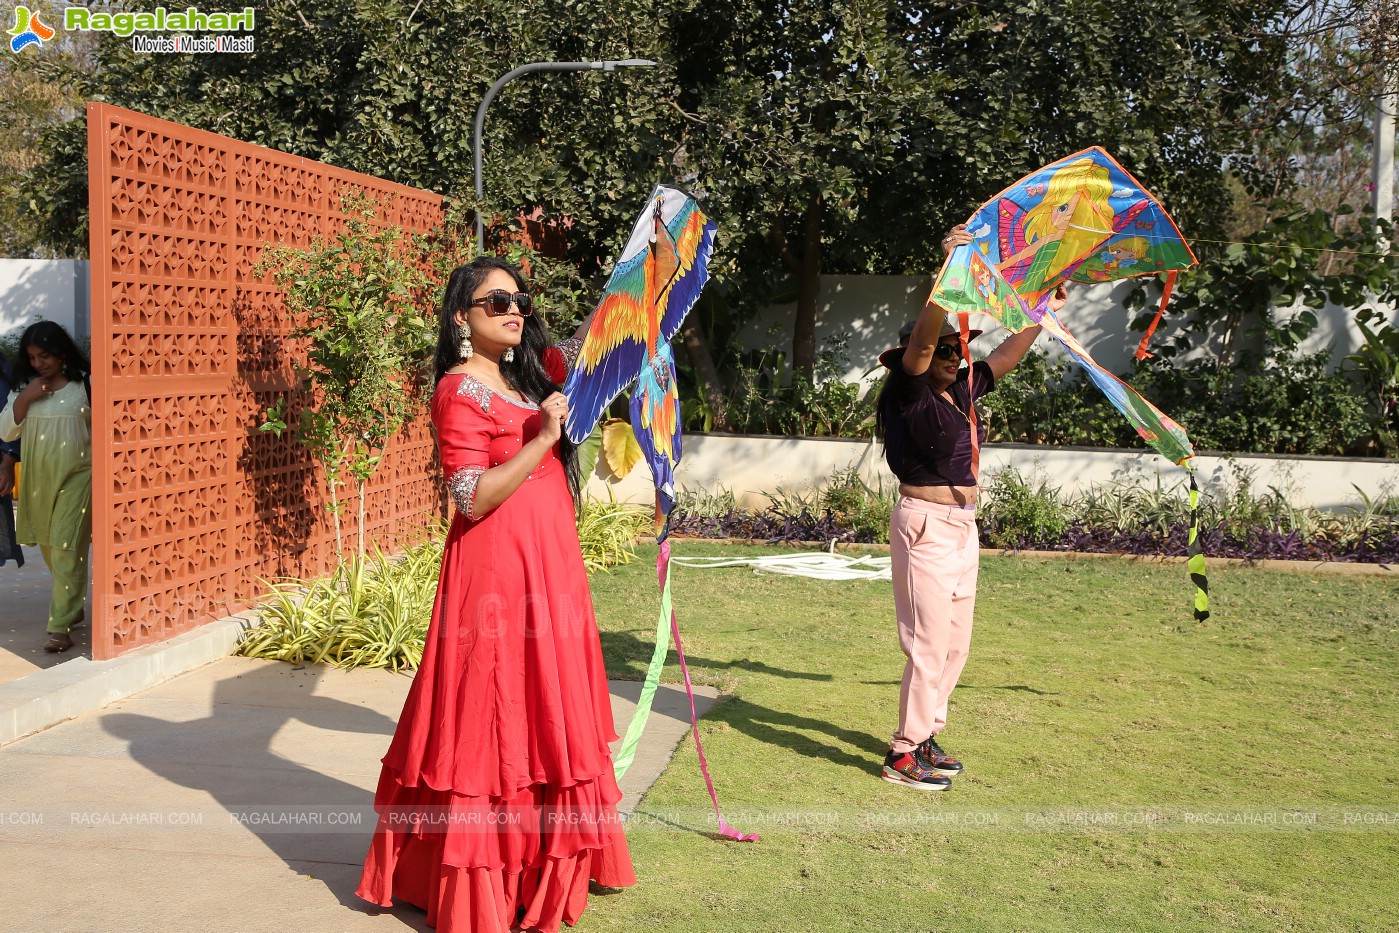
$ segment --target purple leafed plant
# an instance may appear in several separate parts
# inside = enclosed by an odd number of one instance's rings
[[[691,516],[678,509],[671,517],[671,533],[692,537],[722,539],[752,539],[774,544],[840,541],[856,543],[870,543],[875,540],[869,533],[843,526],[832,511],[827,510],[818,516],[804,509],[794,515],[771,508],[760,512],[732,509],[719,516]]]
[[[1262,526],[1247,527],[1219,526],[1202,528],[1200,539],[1205,555],[1232,558],[1383,563],[1399,563],[1399,519],[1379,520],[1375,529],[1350,542],[1339,542],[1322,535],[1305,538],[1296,530]],[[774,544],[841,541],[856,543],[874,543],[874,535],[842,524],[837,514],[828,510],[817,516],[804,509],[794,515],[772,508],[759,512],[733,508],[719,516],[689,515],[678,509],[672,516],[671,532],[684,536],[718,539],[752,539]],[[998,534],[990,519],[981,528],[983,546],[993,540],[1012,549],[1125,554],[1147,556],[1186,556],[1187,529],[1176,526],[1163,536],[1156,528],[1129,531],[1074,522],[1062,534],[1051,536]]]

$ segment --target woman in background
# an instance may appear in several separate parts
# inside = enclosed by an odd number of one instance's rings
[[[44,651],[62,652],[72,648],[71,628],[83,619],[88,583],[88,552],[91,540],[91,408],[88,387],[89,362],[63,327],[53,322],[39,322],[26,329],[21,338],[15,376],[20,390],[0,416],[0,441],[23,439],[24,468],[20,494],[16,536],[19,544],[38,546],[53,580]]]
[[[0,566],[13,559],[19,568],[25,563],[23,552],[16,539],[12,498],[16,476],[15,467],[20,457],[20,445],[18,441],[0,443]],[[0,403],[7,403],[13,384],[13,375],[7,358],[0,353]]]

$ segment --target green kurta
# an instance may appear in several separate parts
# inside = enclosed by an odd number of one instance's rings
[[[0,440],[22,439],[20,489],[16,536],[19,543],[83,552],[84,557],[91,541],[91,408],[83,382],[72,381],[51,395],[38,397],[31,402],[24,423],[14,424],[12,400],[0,416]]]

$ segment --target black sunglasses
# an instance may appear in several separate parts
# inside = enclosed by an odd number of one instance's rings
[[[510,293],[501,289],[497,289],[490,292],[486,295],[469,302],[469,306],[480,306],[490,314],[494,316],[502,316],[510,313],[512,304],[517,308],[522,316],[532,315],[533,309],[531,296],[525,292]]]
[[[937,359],[948,360],[954,357],[962,359],[962,351],[960,345],[955,343],[940,343],[935,346],[934,354]]]

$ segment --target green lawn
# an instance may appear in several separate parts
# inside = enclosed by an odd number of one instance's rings
[[[691,740],[643,801],[628,835],[641,884],[623,892],[595,897],[581,929],[713,931],[1399,930],[1399,583],[1389,578],[1294,574],[1211,566],[1212,618],[1204,624],[1190,620],[1191,586],[1183,567],[1115,559],[984,558],[972,655],[954,699],[943,745],[968,766],[949,793],[930,794],[883,783],[876,773],[895,719],[902,660],[894,633],[890,584],[754,576],[748,569],[675,569],[674,594],[693,676],[729,694],[702,722],[705,747],[726,817],[739,828],[764,834],[756,845],[716,840]],[[653,546],[635,563],[592,578],[611,676],[641,678],[657,609]],[[675,553],[697,555],[777,552],[682,541]]]

